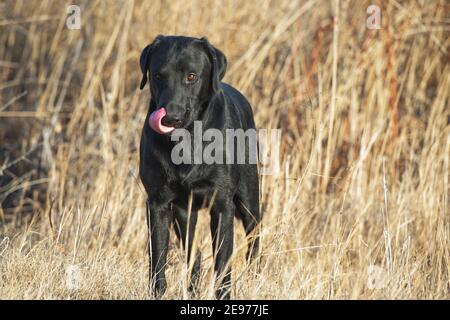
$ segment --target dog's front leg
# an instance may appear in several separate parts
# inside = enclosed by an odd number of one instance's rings
[[[235,207],[233,201],[221,200],[216,200],[216,201],[211,210],[211,230],[213,242],[213,249],[215,260],[214,268],[216,276],[219,280],[216,295],[217,299],[230,299],[231,279],[231,271],[230,260],[233,250],[233,231],[234,213]]]
[[[172,221],[172,213],[169,203],[163,204],[156,204],[149,199],[147,202],[147,210],[149,237],[149,251],[150,269],[149,273],[150,277],[150,287],[151,291],[155,296],[157,298],[161,297],[165,292],[167,285],[165,275],[165,271],[168,251],[170,222]]]

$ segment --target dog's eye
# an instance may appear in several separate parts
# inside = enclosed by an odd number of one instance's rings
[[[197,75],[194,73],[189,73],[186,77],[186,82],[188,83],[192,83],[196,81],[197,79]]]
[[[162,77],[160,73],[158,71],[158,74],[157,72],[155,76],[156,80],[158,80],[158,81],[162,79]]]

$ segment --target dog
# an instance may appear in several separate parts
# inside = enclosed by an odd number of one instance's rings
[[[227,69],[227,59],[221,51],[210,44],[207,38],[159,35],[140,54],[140,67],[142,72],[141,91],[149,81],[151,98],[140,141],[140,177],[147,194],[147,220],[149,231],[150,291],[157,297],[162,297],[167,287],[165,272],[169,241],[169,231],[172,223],[178,238],[187,254],[187,262],[192,268],[189,284],[189,292],[194,292],[201,274],[201,252],[196,252],[195,257],[191,257],[196,224],[199,210],[206,207],[210,209],[210,226],[213,245],[215,275],[217,280],[215,294],[218,299],[230,299],[231,273],[230,260],[233,250],[233,230],[234,216],[241,220],[249,241],[247,256],[249,261],[259,252],[259,228],[262,217],[259,207],[259,185],[257,164],[248,162],[243,163],[187,163],[175,164],[170,155],[178,142],[172,140],[175,131],[182,129],[193,139],[195,123],[200,123],[203,129],[213,129],[224,135],[231,129],[256,129],[252,109],[246,98],[236,89],[221,81]],[[236,155],[224,146],[225,154],[235,160]],[[247,138],[245,154],[247,158],[252,151]],[[232,145],[235,152],[238,146],[235,140]],[[200,146],[207,147],[207,141],[202,141]]]

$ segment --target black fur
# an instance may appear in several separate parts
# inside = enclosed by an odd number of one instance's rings
[[[209,128],[219,129],[225,138],[225,130],[240,128],[244,130],[255,127],[251,106],[243,95],[237,90],[221,81],[226,72],[227,62],[224,54],[210,44],[206,38],[199,39],[189,37],[167,36],[159,36],[143,50],[140,60],[142,73],[141,90],[149,81],[151,96],[148,113],[143,128],[140,147],[140,177],[148,195],[147,207],[151,265],[150,273],[151,287],[156,296],[162,295],[166,289],[165,268],[168,249],[170,224],[173,223],[178,237],[187,251],[189,261],[191,257],[191,251],[198,210],[212,203],[210,224],[215,258],[215,270],[220,280],[216,294],[218,298],[230,299],[231,269],[228,263],[233,251],[233,224],[235,216],[242,220],[245,230],[250,239],[248,257],[253,256],[258,251],[259,243],[258,233],[256,229],[260,222],[258,173],[256,164],[185,164],[175,165],[171,160],[171,151],[176,142],[171,141],[170,135],[161,135],[152,130],[148,123],[150,114],[161,106],[167,110],[167,119],[174,118],[180,119],[179,126],[186,129],[193,135],[193,124],[195,120],[202,121],[203,131]],[[191,289],[194,289],[200,275],[201,253],[196,253],[191,276]],[[195,84],[187,84],[182,81],[188,72],[194,72],[199,76]],[[191,213],[188,217],[190,195],[191,197]],[[205,147],[210,142],[203,142]]]

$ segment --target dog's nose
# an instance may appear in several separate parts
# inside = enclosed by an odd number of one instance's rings
[[[182,117],[177,115],[166,115],[161,119],[161,123],[165,126],[172,127],[181,127],[182,123]]]

